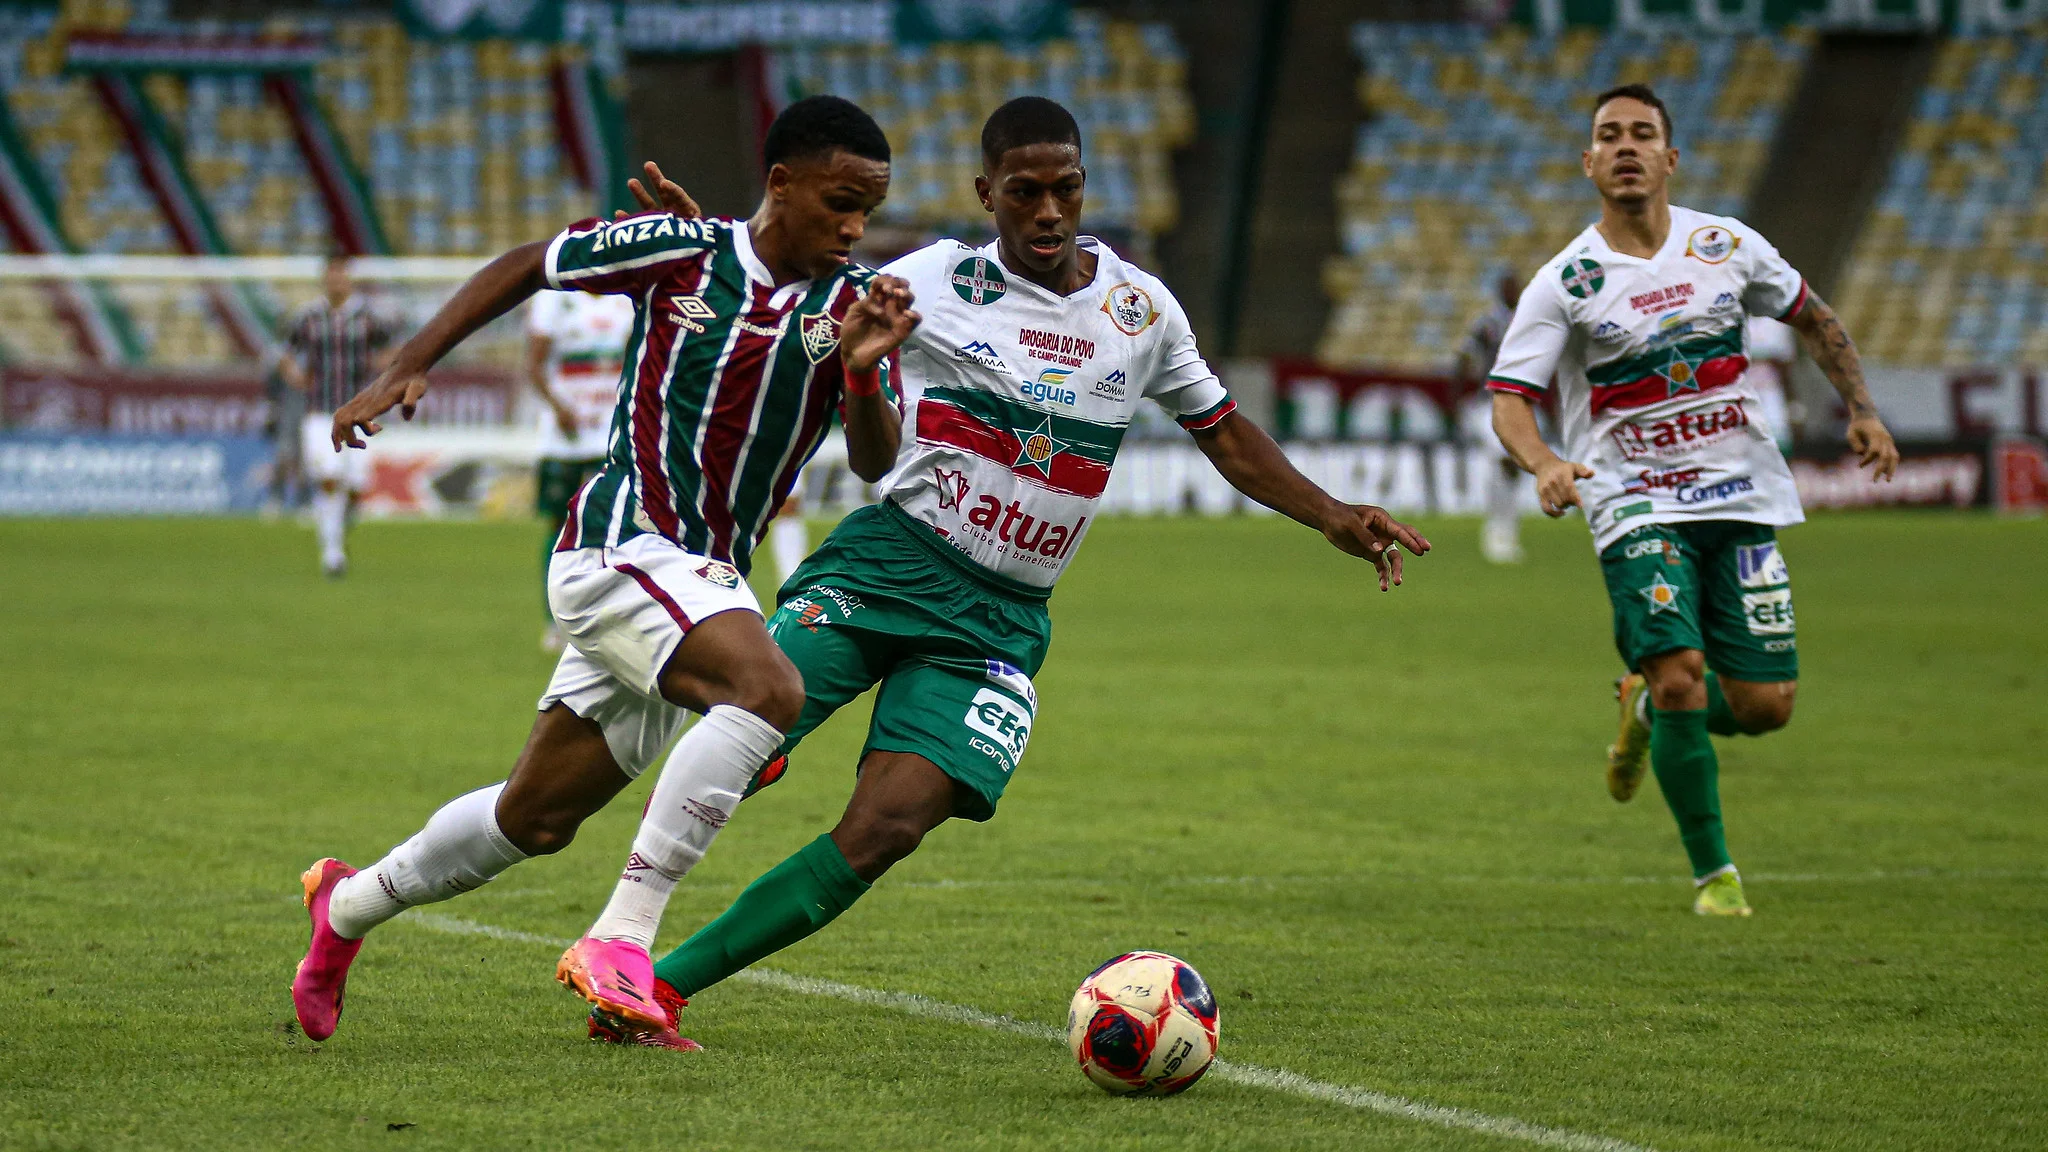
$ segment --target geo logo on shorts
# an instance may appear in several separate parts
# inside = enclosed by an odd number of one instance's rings
[[[990,737],[994,744],[971,737],[970,744],[1003,763],[1004,771],[1013,771],[1028,745],[1033,714],[1008,696],[991,688],[981,688],[975,695],[963,720],[968,727]]]
[[[1789,583],[1789,571],[1774,541],[1759,544],[1738,546],[1736,554],[1739,582],[1742,588],[1768,588]]]
[[[1754,635],[1790,634],[1796,630],[1790,588],[1780,588],[1775,590],[1758,593],[1745,593],[1742,598],[1744,614],[1749,632]]]
[[[695,570],[695,575],[709,583],[728,589],[737,589],[742,579],[735,567],[722,561],[710,560]]]

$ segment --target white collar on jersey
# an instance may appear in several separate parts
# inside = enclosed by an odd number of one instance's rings
[[[1007,278],[1025,290],[1055,301],[1072,300],[1103,284],[1113,285],[1127,278],[1122,273],[1121,258],[1104,242],[1092,235],[1078,235],[1076,239],[1077,246],[1094,251],[1099,259],[1093,279],[1068,296],[1062,296],[1049,290],[1007,267],[1001,259],[999,240],[992,240],[975,251],[984,253],[1001,268]]]
[[[1694,215],[1689,209],[1674,204],[1669,206],[1671,217],[1670,225],[1665,242],[1653,256],[1646,258],[1636,256],[1616,250],[1609,245],[1600,230],[1597,221],[1588,225],[1585,233],[1601,252],[1613,259],[1647,265],[1660,260],[1672,250],[1674,243],[1682,247],[1696,225],[1681,222],[1681,216],[1689,218]]]
[[[773,275],[753,248],[748,222],[744,219],[732,219],[730,224],[735,252],[743,271],[748,279],[772,290],[769,302],[770,307],[783,308],[794,299],[800,300],[808,294],[816,280],[798,280],[776,288]]]

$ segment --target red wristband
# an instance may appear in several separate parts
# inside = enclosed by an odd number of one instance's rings
[[[844,371],[844,387],[847,395],[853,397],[867,397],[877,395],[881,388],[880,367],[878,363],[863,372],[858,372],[848,367]]]

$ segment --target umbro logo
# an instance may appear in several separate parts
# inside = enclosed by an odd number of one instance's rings
[[[694,799],[684,801],[683,807],[691,816],[714,829],[722,828],[730,818],[730,813],[724,810]]]

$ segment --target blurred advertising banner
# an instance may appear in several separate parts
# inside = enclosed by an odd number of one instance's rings
[[[193,436],[79,435],[9,431],[0,433],[0,515],[30,516],[219,514],[256,511],[268,487],[273,450],[269,440],[247,435]]]
[[[252,373],[133,371],[92,366],[56,369],[20,366],[0,368],[0,428],[49,432],[94,431],[142,435],[262,435],[270,418],[271,402],[262,376]],[[510,373],[480,366],[437,369],[432,375],[434,387],[423,402],[415,421],[425,426],[460,427],[503,425],[513,412],[514,386]]]
[[[368,482],[361,499],[361,514],[372,517],[478,516],[500,518],[530,515],[532,511],[537,440],[530,428],[412,428],[387,426],[387,430],[370,441],[368,451]]]

